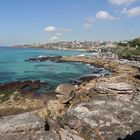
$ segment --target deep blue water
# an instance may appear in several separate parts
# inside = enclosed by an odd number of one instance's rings
[[[57,50],[53,50],[33,49],[23,49],[8,47],[0,47],[0,84],[12,82],[17,81],[36,80],[40,80],[46,82],[47,84],[47,88],[53,88],[60,83],[64,83],[77,78],[84,74],[88,74],[92,71],[91,67],[87,65],[76,63],[57,63],[48,61],[42,62],[26,62],[25,60],[31,57],[34,57],[42,55],[49,56],[58,56],[62,55],[63,56],[78,55],[82,53],[79,51],[73,51]]]

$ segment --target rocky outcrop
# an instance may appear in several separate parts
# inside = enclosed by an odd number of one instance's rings
[[[55,119],[60,116],[61,116],[65,113],[66,109],[66,108],[65,104],[60,103],[59,100],[52,100],[48,102],[47,106],[48,112],[51,117]]]
[[[125,138],[127,134],[131,134],[140,129],[140,113],[139,109],[140,105],[140,95],[139,88],[140,82],[134,77],[139,73],[137,68],[135,68],[129,65],[123,65],[113,61],[107,60],[91,60],[87,58],[83,57],[75,58],[68,57],[64,57],[60,60],[75,62],[75,61],[88,63],[93,64],[97,64],[108,69],[110,68],[114,72],[113,75],[109,75],[108,77],[100,77],[93,79],[89,79],[83,82],[77,86],[76,90],[72,91],[65,90],[64,94],[59,93],[57,102],[65,107],[59,112],[64,112],[59,114],[59,118],[60,126],[66,130],[70,130],[74,136],[74,131],[79,136],[86,140],[116,140],[119,138]],[[69,96],[65,102],[61,102],[66,100],[64,98]],[[55,114],[55,118],[57,119],[57,114]],[[70,97],[70,92],[72,94]]]
[[[57,60],[58,60],[62,57],[60,56],[40,56],[36,57],[30,58],[24,61],[30,62],[35,61],[47,61],[48,60],[57,62]]]
[[[0,121],[0,139],[5,140],[26,140],[30,139],[35,140],[42,140],[40,139],[47,140],[67,140],[65,139],[72,140],[84,140],[83,138],[67,130],[65,130],[59,127],[55,121],[51,120],[51,119],[46,122],[41,118],[39,117],[37,113],[39,111],[35,111],[33,112],[29,112],[17,115],[6,117],[2,118]]]
[[[100,77],[93,79],[88,78],[88,79],[78,85],[64,84],[59,85],[56,89],[57,94],[55,99],[52,99],[42,104],[39,109],[36,109],[32,115],[31,111],[27,116],[24,114],[20,114],[22,119],[25,119],[25,121],[19,121],[20,116],[11,116],[10,121],[7,117],[0,120],[0,126],[2,126],[0,130],[0,138],[10,140],[7,138],[20,139],[29,139],[60,140],[115,140],[124,139],[128,134],[132,135],[136,131],[140,129],[140,88],[139,90],[140,81],[135,76],[139,74],[138,68],[128,65],[119,63],[114,61],[101,59],[97,60],[92,60],[91,58],[81,57],[62,57],[57,61],[75,62],[75,61],[87,63],[93,65],[98,65],[110,69],[115,73],[106,77]],[[29,114],[34,118],[39,117],[39,122],[37,126],[35,121],[30,119]],[[21,98],[15,103],[17,104],[11,103],[15,106],[21,106]],[[10,101],[15,101],[17,95],[10,98]],[[10,103],[6,102],[2,105],[8,107]],[[29,106],[34,101],[28,100]],[[25,104],[26,99],[22,99]],[[12,122],[14,126],[12,130]],[[43,121],[44,126],[41,125]],[[8,128],[5,129],[7,124]],[[17,118],[17,124],[15,123]],[[29,121],[27,121],[29,116]],[[28,127],[26,130],[26,125]],[[8,124],[5,123],[8,122]]]
[[[73,85],[69,84],[62,84],[58,85],[55,91],[57,93],[63,95],[68,94],[76,90],[77,87]]]
[[[30,140],[28,139],[37,140],[42,140],[40,139],[47,140],[60,140],[59,136],[56,131],[52,130],[47,132],[45,130],[45,122],[38,116],[36,112],[29,112],[25,113],[8,117],[5,117],[0,120],[0,139],[3,140]]]
[[[116,94],[118,93],[119,94],[129,94],[133,93],[134,88],[130,85],[126,83],[109,83],[103,82],[101,83],[97,83],[95,89],[96,91],[100,93],[104,93],[109,94],[109,93],[114,94],[112,93]]]
[[[65,104],[69,102],[74,98],[76,89],[77,89],[77,86],[69,84],[61,84],[59,85],[58,85],[55,91],[57,94],[56,96],[59,98],[59,102],[63,104]]]
[[[35,89],[39,89],[41,84],[39,80],[37,81],[26,81],[22,82],[20,81],[16,82],[8,83],[1,85],[0,86],[0,91],[3,92],[9,90],[13,91],[14,90],[20,90],[25,93],[27,91],[31,91]]]
[[[32,98],[28,98],[25,96],[21,96],[23,95],[19,92],[15,92],[12,94],[10,94],[9,98],[5,100],[3,100],[0,104],[0,118],[4,116],[14,115],[19,114],[21,113],[30,111],[35,110],[40,108],[42,109],[46,106],[44,100],[48,101],[48,99],[47,98],[43,100],[44,99]]]
[[[140,111],[137,110],[140,106],[140,102],[135,100],[136,101],[130,102],[126,102],[110,100],[93,100],[89,102],[84,102],[79,104],[75,107],[69,108],[65,115],[62,117],[62,121],[61,122],[64,127],[68,127],[78,132],[78,134],[84,138],[84,139],[89,140],[95,139],[95,140],[103,138],[104,139],[111,140],[115,140],[119,137],[124,138],[125,136],[134,132],[140,128],[140,119],[139,121],[140,115]]]
[[[32,112],[26,112],[28,113],[21,114],[14,116],[5,117],[0,120],[0,134],[16,133],[24,132],[33,131],[37,131],[43,129],[44,129],[44,124],[42,120],[39,118],[41,117],[39,117]]]

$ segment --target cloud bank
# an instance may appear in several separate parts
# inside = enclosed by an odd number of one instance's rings
[[[140,16],[140,5],[139,7],[135,7],[130,9],[124,8],[121,12],[121,13],[127,15],[125,16],[131,17]]]
[[[122,4],[128,5],[136,1],[137,0],[109,0],[109,3],[116,5],[124,5]]]

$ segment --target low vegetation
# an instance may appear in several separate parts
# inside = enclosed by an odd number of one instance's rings
[[[140,56],[140,38],[135,38],[137,39],[132,40],[127,43],[118,43],[118,49],[117,47],[116,52],[120,57],[127,58],[136,57]]]

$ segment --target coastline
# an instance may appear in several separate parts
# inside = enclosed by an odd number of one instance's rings
[[[86,81],[85,81],[79,85],[63,84],[58,85],[56,89],[56,95],[52,95],[56,98],[50,99],[44,96],[44,100],[40,99],[34,99],[29,97],[25,97],[24,102],[27,100],[26,103],[22,103],[22,107],[35,106],[33,113],[36,117],[36,112],[42,119],[38,122],[41,123],[41,128],[43,125],[47,125],[52,129],[47,131],[51,135],[53,129],[53,136],[59,137],[61,135],[65,135],[66,133],[75,140],[79,139],[84,140],[84,139],[88,140],[100,138],[115,140],[120,137],[124,137],[128,134],[132,134],[137,130],[139,125],[132,126],[132,124],[137,124],[139,120],[139,106],[140,104],[139,95],[138,87],[139,89],[140,81],[136,78],[139,74],[139,70],[138,68],[128,64],[122,64],[113,60],[103,59],[93,59],[86,57],[70,56],[72,57],[62,57],[57,59],[58,63],[65,62],[81,62],[86,64],[95,65],[109,69],[113,71],[112,75],[105,77],[100,77]],[[1,104],[1,110],[9,102],[11,106],[19,104],[21,106],[15,99],[19,94],[18,92],[11,97],[9,101]],[[5,136],[9,134],[9,132],[14,136],[11,128],[10,130],[7,125],[8,133],[3,129],[2,131],[0,128],[0,133],[3,132]],[[24,114],[28,114],[25,120],[27,120],[27,122],[31,112],[27,109],[27,113],[19,114],[25,118]],[[41,136],[45,136],[45,132],[37,126],[36,125],[37,132],[44,132]],[[16,125],[17,129],[19,126],[22,131],[26,131],[20,125]],[[124,118],[128,118],[128,113],[131,118],[124,120]],[[44,123],[42,123],[43,119],[48,120]],[[15,132],[20,136],[21,136],[21,133]],[[23,100],[21,97],[17,100]],[[123,117],[120,116],[123,111]],[[29,129],[33,129],[31,125]],[[94,131],[98,128],[98,132]],[[19,116],[20,115],[16,115],[12,117]],[[5,119],[9,119],[6,116]],[[57,137],[55,140],[59,140]],[[1,126],[3,125],[0,121]],[[38,106],[40,108],[35,108]],[[24,132],[26,133],[30,131]],[[34,134],[30,134],[31,136]],[[49,137],[52,138],[52,136]]]
[[[84,52],[88,50],[84,49],[75,49],[61,48],[52,48],[38,47],[22,47],[18,46],[20,47],[12,46],[13,48],[17,48],[21,49],[19,48],[23,49],[21,48],[26,49],[38,49],[51,50],[61,50],[74,51],[79,51]]]

